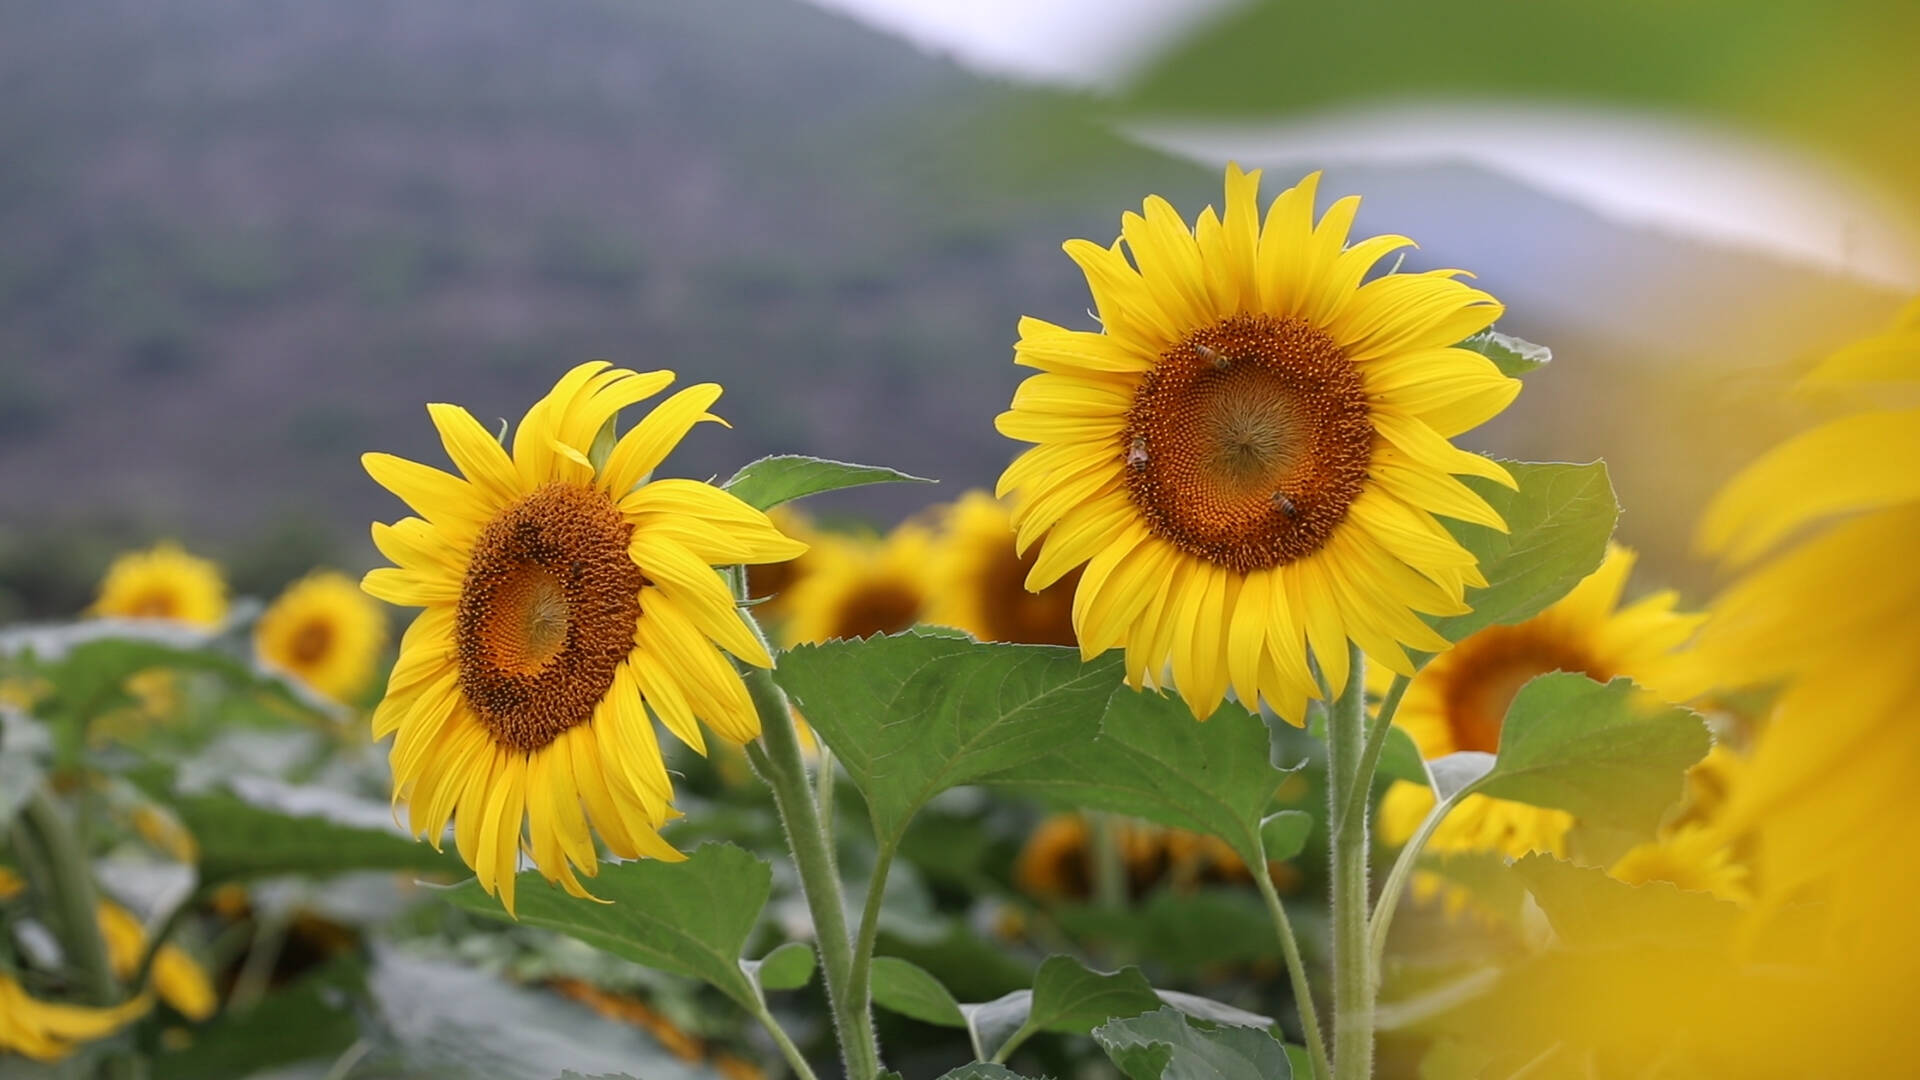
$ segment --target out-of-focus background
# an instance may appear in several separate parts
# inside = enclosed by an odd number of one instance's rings
[[[1284,33],[1292,4],[919,3],[914,0],[582,0],[106,1],[81,5],[5,0],[0,13],[0,620],[74,612],[115,550],[163,536],[224,559],[240,592],[265,593],[317,563],[368,566],[367,522],[402,512],[359,468],[368,448],[438,460],[422,403],[451,399],[486,420],[517,415],[570,364],[595,356],[728,386],[720,410],[735,426],[699,431],[668,468],[704,478],[777,450],[888,464],[961,488],[988,484],[1015,449],[991,428],[1020,376],[1009,351],[1020,314],[1090,326],[1084,284],[1057,247],[1068,236],[1111,240],[1121,211],[1158,191],[1189,214],[1217,198],[1221,162],[1268,166],[1268,194],[1321,166],[1324,193],[1365,195],[1359,230],[1406,232],[1422,244],[1408,266],[1466,266],[1510,306],[1500,329],[1552,346],[1556,358],[1508,413],[1466,442],[1516,457],[1609,460],[1645,570],[1700,594],[1710,579],[1687,551],[1697,506],[1735,467],[1807,418],[1778,397],[1793,366],[1881,324],[1918,277],[1904,225],[1848,173],[1803,169],[1687,125],[1577,139],[1558,113],[1318,117],[1290,100],[1285,124],[1225,116],[1195,71],[1343,84],[1361,107],[1383,59]],[[877,487],[826,506],[885,524],[917,508],[926,489]],[[1508,60],[1492,52],[1457,61],[1487,68]],[[1703,69],[1751,60],[1697,54]],[[1198,103],[1208,123],[1167,112]],[[1278,33],[1235,33],[1249,18]]]

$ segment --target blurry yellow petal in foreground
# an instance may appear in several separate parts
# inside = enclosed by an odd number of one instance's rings
[[[82,1043],[110,1035],[131,1021],[145,1014],[151,1008],[151,999],[144,995],[115,1006],[103,1008],[43,1001],[30,997],[14,979],[0,972],[0,1054],[17,1053],[40,1062],[56,1062],[68,1056]]]
[[[1496,528],[1500,518],[1457,478],[1469,474],[1512,484],[1503,468],[1448,441],[1504,410],[1520,386],[1459,342],[1492,324],[1504,309],[1453,271],[1373,274],[1379,264],[1412,241],[1393,235],[1348,242],[1358,198],[1343,198],[1316,219],[1316,174],[1280,194],[1262,216],[1256,174],[1229,166],[1221,209],[1206,208],[1191,225],[1158,196],[1122,218],[1122,238],[1110,247],[1075,239],[1065,249],[1087,277],[1102,329],[1094,333],[1023,319],[1014,361],[1034,369],[996,425],[1009,438],[1033,444],[1003,473],[999,494],[1013,494],[1017,549],[1039,548],[1025,585],[1041,590],[1079,570],[1071,623],[1084,656],[1123,646],[1131,685],[1175,685],[1198,719],[1208,717],[1230,689],[1250,708],[1260,699],[1297,724],[1317,689],[1309,654],[1336,693],[1346,684],[1350,640],[1389,670],[1412,674],[1408,649],[1432,652],[1446,647],[1419,615],[1460,613],[1466,587],[1483,583],[1474,560],[1434,515],[1463,511]]]
[[[97,615],[123,618],[172,620],[204,628],[217,628],[226,617],[227,606],[226,584],[217,564],[188,554],[175,544],[164,543],[147,550],[122,554],[109,566],[90,611]]]
[[[373,528],[375,544],[397,565],[369,572],[362,587],[387,602],[424,608],[404,635],[384,699],[371,718],[375,739],[392,735],[393,799],[407,805],[411,830],[438,846],[451,820],[457,849],[485,889],[514,910],[514,877],[524,850],[545,878],[580,896],[600,865],[595,835],[619,858],[682,858],[658,831],[673,815],[673,789],[648,708],[695,750],[705,750],[697,720],[734,743],[757,736],[758,718],[726,653],[761,667],[772,662],[740,614],[718,566],[786,561],[807,551],[758,511],[710,485],[675,479],[644,480],[720,393],[710,383],[679,391],[616,440],[603,462],[592,456],[597,435],[622,409],[657,393],[673,380],[670,372],[637,373],[598,361],[572,368],[525,416],[505,448],[461,407],[436,404],[428,409],[459,475],[384,454],[365,454],[366,469],[419,515]]]
[[[362,592],[351,578],[334,571],[317,571],[289,586],[264,612],[254,628],[255,651],[266,665],[294,676],[327,697],[343,703],[350,702],[368,686],[388,637],[386,612]]]

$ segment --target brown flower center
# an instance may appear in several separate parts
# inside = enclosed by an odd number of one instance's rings
[[[1522,686],[1537,676],[1556,671],[1578,672],[1605,683],[1615,674],[1601,666],[1576,644],[1561,641],[1524,624],[1486,628],[1456,647],[1443,697],[1446,719],[1456,750],[1497,752],[1505,716]]]
[[[330,622],[320,617],[302,623],[291,637],[288,647],[289,656],[293,664],[303,666],[315,664],[327,656],[333,644],[334,628]]]
[[[1190,555],[1245,573],[1310,556],[1328,540],[1365,484],[1374,435],[1361,377],[1331,337],[1301,319],[1239,314],[1196,332],[1168,349],[1138,387],[1119,446],[1129,494],[1154,532]]]
[[[128,618],[174,618],[179,610],[179,598],[174,592],[163,589],[153,589],[140,594],[127,608]]]
[[[923,596],[902,583],[883,581],[861,585],[843,599],[836,617],[831,637],[847,639],[894,633],[908,629],[918,620],[923,608]]]
[[[455,614],[460,686],[469,705],[501,745],[528,752],[545,746],[569,729],[589,720],[633,646],[641,589],[648,581],[626,552],[632,529],[607,495],[589,487],[554,483],[532,492],[490,521],[476,540]]]
[[[1039,545],[1031,546],[1025,556],[1016,553],[1011,535],[993,553],[978,582],[981,619],[988,640],[1032,644],[1076,645],[1077,641],[1072,621],[1072,607],[1081,569],[1077,567],[1039,593],[1026,591],[1025,580],[1039,554]]]

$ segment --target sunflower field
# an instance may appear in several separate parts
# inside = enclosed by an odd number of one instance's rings
[[[352,470],[378,516],[341,513],[325,485],[278,478],[310,523],[249,566],[213,526],[111,528],[111,544],[58,539],[55,486],[0,537],[0,1080],[336,1080],[417,1077],[548,1080],[1261,1080],[1894,1077],[1920,1074],[1920,1040],[1903,997],[1920,973],[1920,400],[1920,248],[1898,231],[1920,195],[1920,9],[1899,5],[1309,5],[1263,1],[1220,8],[1145,50],[1122,82],[944,115],[941,141],[993,128],[998,165],[1047,186],[1080,154],[1131,195],[1072,206],[1093,236],[1046,235],[1034,266],[955,226],[882,269],[796,304],[768,268],[734,269],[715,311],[620,254],[617,224],[572,231],[545,273],[581,320],[596,289],[682,328],[600,358],[324,360],[408,418],[344,448],[305,410],[301,468]],[[1878,281],[1857,305],[1828,282],[1688,308],[1703,325],[1802,328],[1783,361],[1738,386],[1687,372],[1554,389],[1589,351],[1526,338],[1659,319],[1657,289],[1608,293],[1571,250],[1529,270],[1432,261],[1409,235],[1374,230],[1342,161],[1445,137],[1492,161],[1500,138],[1569,175],[1617,153],[1629,119],[1684,189],[1698,149],[1752,137],[1878,191],[1822,274]],[[867,413],[839,401],[815,305],[955,333],[939,291],[983,274],[1018,307],[981,332],[1009,351],[860,373],[888,388]],[[730,0],[725,11],[657,6],[631,26],[733,57],[815,56],[843,16]],[[495,24],[499,80],[458,84],[462,108],[533,107],[508,58],[576,17],[497,3],[474,17]],[[138,478],[172,407],[149,336],[121,375],[152,428],[79,419]],[[463,328],[529,319],[500,262],[477,300],[364,294],[369,320],[415,305]],[[156,505],[213,506],[259,471],[235,419],[185,492],[145,478]],[[207,13],[237,41],[351,40],[283,4],[270,14]],[[224,375],[236,416],[326,388],[278,381],[271,348]],[[0,465],[51,439],[10,366],[0,367]],[[244,263],[205,315],[273,341],[252,263]],[[49,277],[0,344],[90,341],[45,329],[65,286]],[[1162,198],[1142,148],[1205,165],[1205,196]],[[380,67],[329,71],[313,110],[366,108]],[[1734,230],[1744,188],[1657,210]],[[895,438],[842,454],[843,428],[899,408]],[[991,473],[935,444],[952,428],[990,438]],[[0,198],[107,199],[25,175]],[[207,92],[185,74],[140,84],[143,101]],[[410,66],[437,16],[388,28]],[[62,49],[92,32],[50,13],[38,31]],[[647,75],[675,88],[702,64],[608,67]],[[497,418],[489,379],[508,369],[519,397]],[[180,15],[125,12],[128,42]],[[798,217],[775,184],[749,217]],[[331,344],[341,306],[296,324]],[[1774,255],[1813,234],[1769,219]],[[328,279],[318,261],[292,274],[289,298]],[[551,167],[577,148],[541,119]],[[60,584],[63,560],[85,566],[84,600]],[[125,263],[112,304],[143,303]],[[991,381],[996,409],[968,411],[978,379]],[[24,85],[56,86],[20,52]],[[505,170],[511,199],[544,184]],[[372,545],[327,547],[335,524]],[[96,236],[77,259],[118,259]]]

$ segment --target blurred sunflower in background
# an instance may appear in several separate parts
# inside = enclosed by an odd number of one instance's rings
[[[155,953],[150,972],[151,985],[161,1000],[189,1019],[199,1021],[209,1018],[217,1008],[218,998],[205,971],[187,952],[175,944],[162,944]],[[149,938],[142,924],[130,911],[109,900],[101,899],[97,906],[98,923],[111,965],[119,978],[128,979],[135,975],[148,947]]]
[[[1229,843],[1211,835],[1121,818],[1108,818],[1130,896],[1136,899],[1163,885],[1183,894],[1204,885],[1251,883],[1251,872]],[[1029,836],[1014,864],[1015,885],[1034,899],[1053,901],[1085,901],[1094,897],[1096,875],[1093,827],[1081,813],[1055,814],[1041,821]],[[1299,881],[1293,866],[1278,860],[1269,862],[1268,871],[1275,885],[1289,892]]]
[[[387,615],[347,575],[321,569],[288,586],[260,617],[253,630],[256,653],[266,665],[294,676],[335,702],[348,703],[367,688],[388,638]]]
[[[1603,683],[1622,675],[1655,692],[1690,680],[1691,658],[1679,650],[1695,633],[1706,616],[1676,611],[1678,595],[1670,590],[1656,591],[1622,607],[1621,601],[1636,560],[1634,551],[1611,543],[1600,566],[1554,604],[1524,623],[1483,628],[1432,659],[1409,684],[1393,721],[1411,736],[1423,758],[1432,759],[1459,751],[1498,752],[1503,721],[1518,691],[1532,678],[1554,671],[1578,672]],[[1425,846],[1433,855],[1486,850],[1517,858],[1532,851],[1566,856],[1566,837],[1575,820],[1567,812],[1473,794],[1452,809]],[[1379,833],[1386,844],[1404,844],[1434,806],[1433,790],[1425,785],[1400,781],[1390,788],[1379,805]],[[1391,678],[1377,675],[1376,689],[1384,691]]]
[[[1437,653],[1447,645],[1418,615],[1464,612],[1464,589],[1484,583],[1472,554],[1452,538],[1438,515],[1504,529],[1500,516],[1457,476],[1514,484],[1501,465],[1448,442],[1504,410],[1521,386],[1460,342],[1491,325],[1504,308],[1451,270],[1368,276],[1379,261],[1412,241],[1391,235],[1347,243],[1359,198],[1342,198],[1315,222],[1316,173],[1279,195],[1261,220],[1257,173],[1228,167],[1223,212],[1206,209],[1192,228],[1158,196],[1123,217],[1121,238],[1110,247],[1075,239],[1064,246],[1087,276],[1103,331],[1074,331],[1032,318],[1022,319],[1015,363],[1036,368],[995,423],[1002,435],[1033,444],[1002,474],[996,494],[1016,493],[1017,550],[1041,544],[1026,585],[1041,590],[1081,566],[1072,621],[1085,657],[1124,645],[1129,683],[1136,687],[1172,682],[1198,719],[1211,715],[1230,687],[1249,708],[1261,699],[1297,725],[1318,688],[1308,651],[1335,693],[1347,683],[1349,639],[1390,671],[1413,674],[1406,648]]]
[[[934,584],[929,621],[966,630],[980,640],[1034,644],[1074,645],[1073,602],[1081,571],[1074,567],[1044,589],[1029,591],[1025,584],[1038,555],[1036,548],[1021,554],[1016,548],[1010,508],[986,492],[970,492],[944,511],[941,547],[933,569]]]
[[[167,619],[207,629],[217,628],[224,620],[228,609],[226,581],[216,563],[188,554],[176,544],[162,543],[150,549],[122,554],[111,563],[102,581],[90,613],[101,616],[140,619]]]
[[[769,518],[781,533],[808,546],[808,551],[791,559],[747,566],[747,596],[757,602],[754,610],[757,619],[764,623],[778,623],[789,613],[791,588],[809,573],[814,559],[812,551],[820,534],[809,516],[789,504],[776,507],[768,511]]]
[[[857,638],[903,631],[926,619],[932,595],[929,571],[936,549],[935,533],[925,525],[909,520],[879,539],[831,534],[822,535],[808,553],[807,571],[790,589],[783,638],[790,644]]]
[[[758,717],[727,654],[765,668],[772,660],[739,611],[718,566],[791,560],[806,546],[781,534],[764,514],[712,485],[681,479],[645,480],[665,458],[722,393],[716,384],[693,385],[669,397],[616,441],[611,423],[620,409],[655,395],[674,379],[670,372],[639,373],[595,361],[571,369],[521,420],[508,451],[464,409],[440,403],[427,407],[460,476],[382,453],[363,456],[369,474],[420,513],[373,529],[374,542],[397,566],[370,571],[362,586],[381,600],[425,609],[409,627],[372,726],[375,739],[393,734],[394,801],[407,803],[412,831],[437,844],[451,818],[458,851],[486,891],[514,910],[514,877],[523,843],[543,876],[579,896],[588,895],[575,873],[598,873],[595,831],[619,857],[683,858],[657,831],[673,816],[673,791],[648,709],[683,743],[704,754],[703,721],[725,740],[743,743],[759,735]]]

